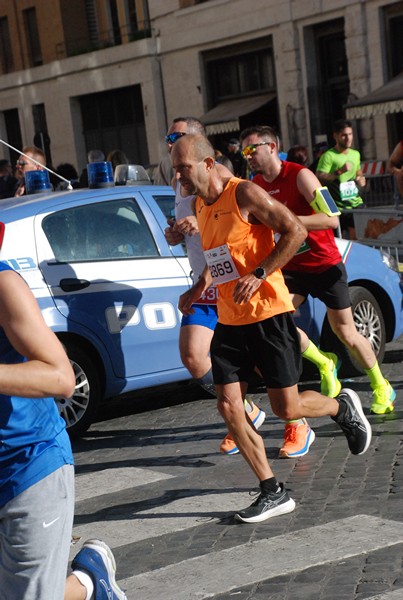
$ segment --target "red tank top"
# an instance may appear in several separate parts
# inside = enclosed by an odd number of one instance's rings
[[[321,273],[342,260],[334,238],[334,233],[332,229],[310,231],[304,243],[288,264],[283,269],[289,270]],[[297,187],[296,178],[301,169],[306,168],[301,165],[289,162],[283,162],[280,174],[271,182],[266,181],[262,175],[256,175],[252,181],[257,184],[272,195],[275,199],[283,203],[297,216],[310,215],[315,213]]]

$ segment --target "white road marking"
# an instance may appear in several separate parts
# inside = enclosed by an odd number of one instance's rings
[[[403,542],[403,523],[391,521],[364,515],[359,515],[349,518],[283,535],[246,544],[194,558],[153,571],[134,576],[118,583],[125,590],[129,598],[140,598],[144,600],[154,600],[159,597],[169,600],[202,600],[248,585],[315,566],[326,564],[373,551]],[[384,600],[397,600],[397,596],[386,596]],[[249,525],[237,525],[244,528]]]
[[[139,512],[135,511],[131,517],[127,519],[127,511],[124,519],[114,518],[107,520],[102,516],[100,521],[89,520],[89,523],[73,526],[73,535],[85,539],[91,537],[99,537],[107,542],[112,547],[136,542],[202,525],[209,521],[233,514],[237,510],[250,505],[253,500],[248,492],[233,492],[231,493],[218,493],[189,496],[164,503],[164,496],[149,499],[148,503],[152,504],[155,500],[155,507]],[[133,491],[133,504],[137,501]]]
[[[399,589],[394,591],[388,592],[368,598],[368,600],[402,600],[403,596],[403,589]]]
[[[137,486],[153,483],[161,480],[173,478],[173,476],[148,469],[137,468],[133,467],[124,467],[120,468],[111,468],[75,476],[75,501],[77,502],[95,497],[104,494],[109,494],[136,487]]]

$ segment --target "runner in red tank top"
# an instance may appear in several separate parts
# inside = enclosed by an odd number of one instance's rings
[[[388,173],[394,175],[396,183],[397,188],[400,195],[403,199],[403,140],[396,145],[389,158],[386,165],[386,169]]]
[[[381,414],[392,412],[396,393],[382,374],[370,342],[357,331],[352,313],[345,267],[335,244],[333,230],[337,225],[337,216],[331,205],[331,200],[327,200],[326,188],[322,187],[316,176],[307,168],[281,161],[278,155],[277,136],[271,128],[266,126],[255,126],[241,132],[241,141],[244,154],[247,158],[251,169],[255,174],[254,181],[297,214],[309,232],[305,244],[282,271],[296,308],[304,302],[308,295],[316,296],[326,304],[329,323],[333,331],[360,363],[369,378],[374,397],[371,408],[372,413]],[[340,391],[341,385],[337,378],[337,358],[333,353],[320,351],[300,329],[301,349],[303,356],[318,366],[321,376],[321,392],[333,397]]]

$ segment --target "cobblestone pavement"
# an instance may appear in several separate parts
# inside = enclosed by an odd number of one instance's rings
[[[317,436],[308,454],[297,460],[277,459],[277,453],[282,441],[283,425],[271,412],[264,390],[256,389],[253,398],[268,414],[261,430],[276,478],[283,482],[298,505],[294,512],[256,525],[234,524],[232,512],[251,503],[250,491],[258,486],[256,480],[240,455],[223,456],[217,450],[226,430],[216,411],[215,400],[206,398],[198,387],[187,384],[168,388],[163,391],[138,393],[108,405],[84,438],[74,443],[77,495],[73,555],[85,538],[97,536],[108,542],[114,550],[118,566],[117,578],[131,599],[190,600],[208,598],[219,600],[325,600],[403,599],[403,456],[402,443],[403,421],[403,339],[388,346],[382,370],[398,393],[394,414],[386,416],[369,416],[373,431],[373,440],[366,454],[359,457],[350,455],[344,435],[330,418],[320,418],[311,423]],[[366,377],[360,377],[342,382],[358,392],[367,415],[371,402],[371,391]],[[302,384],[302,388],[319,388],[316,381]]]

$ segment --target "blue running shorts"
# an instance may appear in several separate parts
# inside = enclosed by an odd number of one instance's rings
[[[194,309],[194,313],[187,316],[183,315],[181,323],[181,327],[189,325],[199,325],[211,329],[213,332],[217,323],[217,306],[209,304],[193,304],[192,307]]]

